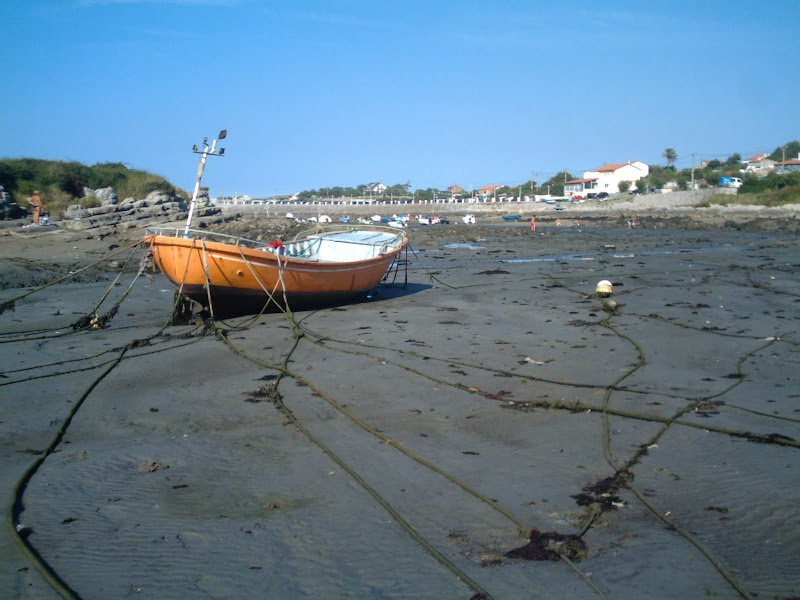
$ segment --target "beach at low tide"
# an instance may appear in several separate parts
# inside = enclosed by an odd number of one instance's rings
[[[93,269],[15,301],[0,314],[0,391],[3,510],[11,514],[16,484],[24,480],[13,526],[22,525],[25,540],[64,585],[81,598],[498,598],[788,598],[800,595],[800,398],[798,348],[800,341],[800,251],[795,233],[596,226],[588,219],[582,229],[545,222],[532,233],[526,223],[411,229],[408,268],[362,303],[285,315],[273,313],[202,324],[166,326],[176,290],[162,275],[147,270],[134,282],[141,253],[120,252],[115,269]],[[0,236],[0,276],[23,286],[0,289],[1,303],[126,247],[135,241],[53,230]],[[0,537],[0,587],[13,599],[59,597],[20,547],[7,523]],[[100,315],[125,296],[103,329],[73,332],[72,323],[95,312]],[[606,300],[594,295],[599,280],[612,281],[615,293]],[[50,455],[41,454],[64,431]],[[27,480],[26,470],[46,456]]]

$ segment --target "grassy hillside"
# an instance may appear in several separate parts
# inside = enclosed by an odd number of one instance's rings
[[[95,206],[99,202],[92,196],[84,197],[84,187],[96,189],[112,186],[120,199],[131,197],[141,199],[147,196],[151,191],[159,190],[186,198],[186,193],[174,186],[162,176],[143,171],[128,168],[120,163],[99,163],[92,166],[87,166],[77,162],[56,161],[27,158],[18,159],[0,159],[0,182],[20,207],[28,208],[27,199],[35,189],[39,189],[46,210],[53,214],[58,214],[72,204],[81,204],[87,207]]]

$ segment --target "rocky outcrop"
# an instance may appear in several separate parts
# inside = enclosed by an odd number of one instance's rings
[[[100,200],[103,206],[114,205],[118,204],[119,200],[117,195],[112,187],[106,187],[94,191],[94,195]]]
[[[64,218],[69,221],[78,220],[90,217],[88,210],[83,206],[79,204],[68,206],[68,208],[64,213]]]
[[[180,196],[173,196],[160,190],[149,193],[146,198],[138,200],[131,197],[119,202],[117,195],[112,188],[104,188],[100,190],[92,190],[86,189],[102,201],[102,205],[98,207],[86,208],[81,205],[70,206],[64,214],[64,219],[58,223],[63,229],[80,230],[109,226],[134,227],[141,227],[184,220],[188,214],[188,205]],[[208,205],[203,206],[199,203],[194,216],[199,218],[219,214],[219,209]]]
[[[27,211],[22,208],[13,201],[10,194],[0,185],[0,220],[10,220],[24,217],[28,214]]]

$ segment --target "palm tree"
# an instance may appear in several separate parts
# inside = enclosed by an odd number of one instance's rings
[[[667,161],[668,167],[673,167],[674,163],[677,161],[678,157],[677,152],[672,148],[668,148],[662,153],[662,157]]]

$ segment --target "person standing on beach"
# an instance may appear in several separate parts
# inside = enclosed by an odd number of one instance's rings
[[[39,220],[43,207],[43,203],[39,194],[39,190],[34,190],[32,196],[28,198],[28,202],[33,206],[33,226],[39,226]]]
[[[534,233],[536,230],[536,219],[535,214],[532,218],[530,223],[531,229]]]

